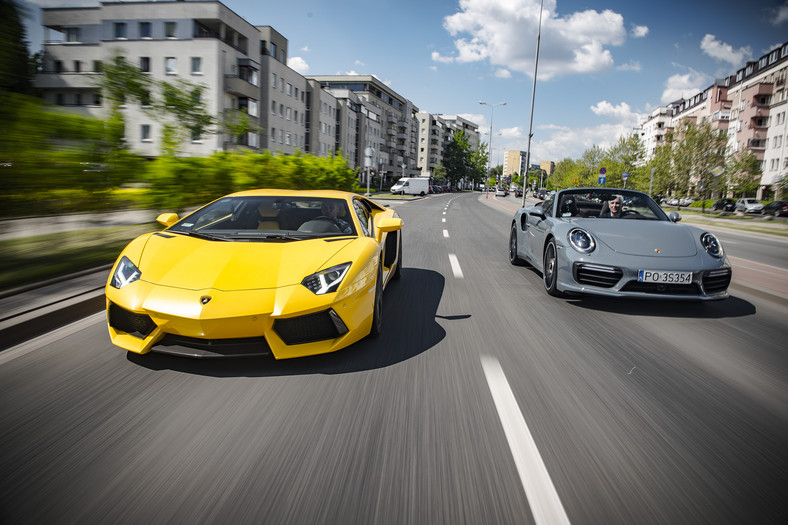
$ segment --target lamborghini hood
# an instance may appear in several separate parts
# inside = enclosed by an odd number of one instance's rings
[[[596,237],[598,241],[604,244],[614,251],[621,254],[639,256],[680,257],[692,257],[698,252],[698,246],[692,232],[689,228],[667,221],[655,221],[620,219],[585,219],[583,226]]]
[[[158,285],[195,290],[212,288],[226,291],[276,288],[300,283],[305,277],[321,269],[329,259],[351,243],[353,239],[332,240],[318,239],[278,242],[236,242],[208,241],[165,232],[164,235],[151,235],[144,249],[139,266],[142,280]]]

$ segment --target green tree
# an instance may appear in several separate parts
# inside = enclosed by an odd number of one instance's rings
[[[750,196],[754,196],[757,191],[762,173],[760,167],[760,163],[752,152],[748,150],[742,150],[730,156],[727,168],[728,181],[735,194],[742,197]]]
[[[446,176],[452,186],[456,186],[459,181],[465,179],[469,179],[472,175],[471,149],[469,143],[467,134],[462,129],[454,132],[451,140],[447,145],[443,157],[443,165],[446,170]]]
[[[33,76],[35,72],[33,68],[34,62],[29,55],[27,45],[26,32],[20,17],[20,8],[16,0],[0,0],[0,91],[23,94],[33,94]]]

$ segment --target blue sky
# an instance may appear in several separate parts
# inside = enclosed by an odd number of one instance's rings
[[[788,39],[788,0],[671,0],[655,1],[621,0],[545,0],[533,122],[532,161],[577,158],[594,145],[606,148],[637,126],[655,107],[698,92]],[[508,103],[493,110],[493,163],[502,162],[502,149],[526,149],[530,113],[539,0],[348,0],[344,1],[306,0],[291,2],[260,0],[225,0],[224,4],[254,25],[271,25],[289,40],[290,66],[303,74],[373,74],[425,112],[462,115],[479,124],[487,142],[492,109],[479,103]],[[20,0],[29,7],[28,38],[34,48],[40,47],[37,7],[98,5],[98,0]]]

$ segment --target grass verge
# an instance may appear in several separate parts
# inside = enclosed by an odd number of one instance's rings
[[[120,252],[128,242],[142,233],[160,230],[161,226],[155,223],[56,233],[18,239],[0,241],[0,291],[6,290],[114,262]]]

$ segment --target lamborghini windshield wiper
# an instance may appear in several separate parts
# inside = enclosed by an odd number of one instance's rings
[[[226,237],[214,235],[202,232],[191,230],[188,231],[184,230],[168,230],[173,233],[177,233],[205,240],[216,241],[229,241]]]

